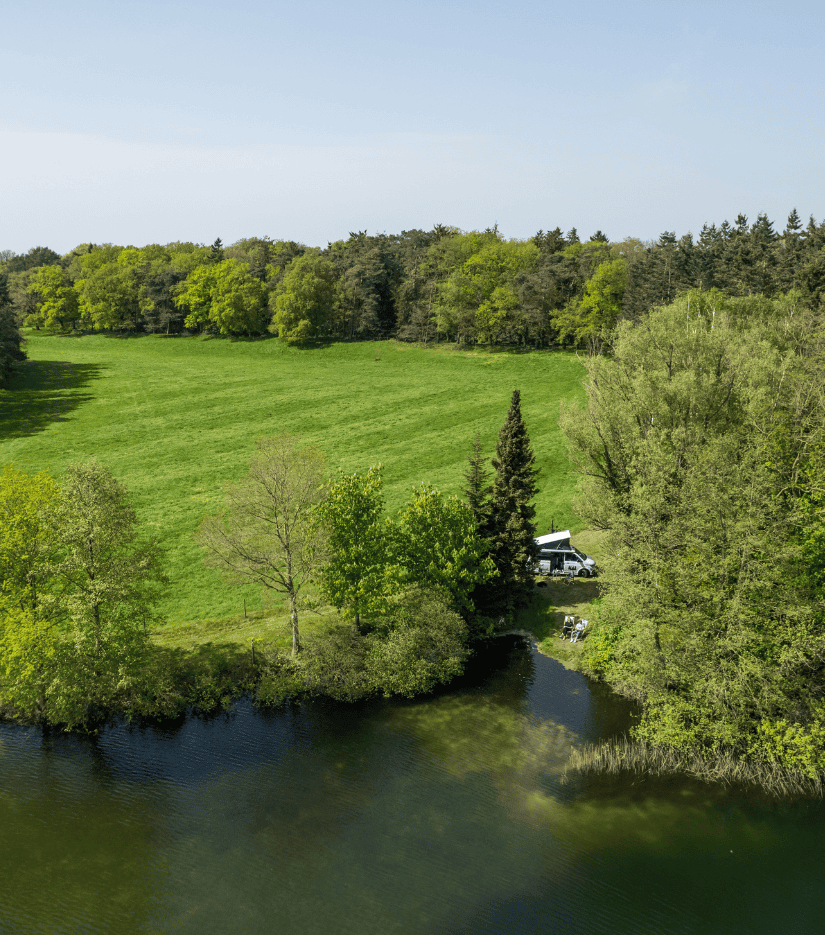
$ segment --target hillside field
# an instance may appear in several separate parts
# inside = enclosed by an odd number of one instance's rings
[[[522,411],[539,464],[538,529],[578,527],[570,505],[576,483],[558,425],[560,400],[583,397],[584,370],[573,353],[554,351],[465,351],[445,346],[419,347],[393,341],[341,344],[309,349],[291,348],[274,339],[244,342],[196,337],[47,336],[29,333],[26,361],[8,389],[0,391],[0,460],[28,472],[44,469],[58,476],[68,461],[95,456],[131,490],[141,521],[152,529],[166,550],[172,587],[162,609],[172,629],[196,621],[221,620],[242,614],[244,598],[250,609],[261,607],[258,588],[229,588],[203,563],[193,535],[202,517],[222,507],[222,485],[243,477],[256,438],[286,430],[325,452],[331,471],[362,471],[378,461],[384,464],[386,505],[391,514],[401,507],[413,486],[427,481],[449,494],[458,493],[476,432],[490,457],[514,388],[522,392]]]

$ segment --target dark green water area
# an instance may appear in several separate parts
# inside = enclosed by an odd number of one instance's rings
[[[825,933],[825,806],[819,801],[776,802],[750,791],[715,788],[683,780],[651,781],[612,779],[561,781],[572,745],[622,733],[633,721],[629,703],[533,651],[525,640],[507,637],[478,653],[463,679],[440,694],[412,702],[380,702],[351,706],[313,702],[266,711],[244,700],[229,714],[162,725],[116,725],[90,738],[0,724],[0,932],[27,935],[177,933],[420,935],[481,933]]]

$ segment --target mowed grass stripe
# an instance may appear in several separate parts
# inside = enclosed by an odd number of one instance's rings
[[[142,521],[150,525],[167,550],[172,589],[163,609],[171,624],[236,614],[245,598],[254,607],[260,599],[254,588],[229,589],[205,566],[192,536],[202,517],[223,505],[222,487],[243,477],[256,438],[287,430],[325,451],[331,470],[360,471],[379,461],[384,464],[387,509],[394,513],[408,498],[412,487],[428,481],[446,493],[458,493],[472,442],[477,432],[489,457],[515,388],[521,389],[523,411],[541,472],[537,509],[540,528],[577,524],[570,505],[575,482],[558,425],[560,399],[581,398],[584,372],[575,355],[562,352],[464,352],[445,347],[423,348],[392,342],[341,344],[312,349],[288,348],[276,339],[250,342],[152,336],[121,339],[98,335],[70,338],[32,334],[28,346],[29,359],[8,390],[0,392],[1,459],[28,471],[44,469],[59,475],[69,460],[96,456],[133,491]]]

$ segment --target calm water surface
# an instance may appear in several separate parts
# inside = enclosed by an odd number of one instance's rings
[[[561,782],[571,745],[621,732],[632,722],[628,704],[513,638],[503,638],[450,690],[424,701],[346,706],[314,703],[263,712],[244,701],[229,715],[164,727],[114,727],[93,740],[0,725],[0,932],[26,935],[174,933],[320,933],[421,933],[809,933],[825,933],[825,808],[819,801],[777,804],[757,796],[687,783]]]

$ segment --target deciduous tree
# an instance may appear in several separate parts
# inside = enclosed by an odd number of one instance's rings
[[[52,557],[55,544],[55,529],[44,519],[44,511],[55,503],[58,491],[57,484],[45,471],[31,477],[8,464],[0,474],[0,704],[14,712],[28,713],[39,719],[45,714],[45,696],[59,634],[55,626],[44,614],[42,603],[49,586],[47,566]]]
[[[141,537],[136,516],[124,487],[94,460],[83,464],[71,464],[59,488],[44,472],[31,478],[7,467],[0,480],[0,696],[17,713],[77,727],[86,723],[97,714],[109,710],[121,695],[141,681],[147,646],[147,623],[156,619],[154,606],[165,580],[158,548]]]
[[[125,487],[95,459],[86,462],[69,464],[56,501],[45,513],[46,522],[54,529],[57,540],[55,554],[46,569],[53,582],[47,600],[40,601],[46,617],[58,624],[63,632],[55,677],[47,692],[52,719],[72,724],[84,723],[93,708],[107,709],[120,692],[138,682],[148,641],[147,624],[157,620],[155,606],[166,582],[160,551],[155,543],[141,535],[137,516]]]
[[[198,328],[211,324],[220,334],[248,334],[262,331],[267,294],[265,284],[250,274],[248,265],[233,259],[228,259],[209,265],[197,266],[181,285],[174,303],[180,308],[189,309],[185,322],[187,328]]]
[[[238,484],[229,486],[226,491],[227,508],[224,514],[205,518],[198,533],[198,541],[207,549],[206,562],[220,571],[229,583],[253,582],[287,596],[290,609],[293,655],[300,651],[298,600],[301,589],[323,562],[326,543],[326,536],[315,513],[316,506],[324,497],[325,460],[320,451],[311,447],[299,447],[299,437],[283,433],[278,436],[258,439],[247,476]]]
[[[336,297],[336,275],[334,266],[331,262],[315,253],[304,253],[290,263],[272,299],[273,315],[269,330],[290,343],[297,343],[322,337],[327,333],[332,320]]]
[[[821,695],[825,640],[821,585],[813,569],[820,547],[821,506],[809,477],[818,476],[817,448],[822,437],[823,394],[821,325],[798,308],[792,317],[782,303],[760,298],[725,299],[718,294],[692,293],[636,323],[621,323],[611,356],[588,359],[587,411],[571,407],[561,419],[581,475],[583,495],[578,508],[584,520],[608,529],[610,549],[605,568],[610,585],[598,610],[584,658],[616,687],[646,704],[637,737],[656,744],[712,752],[727,748],[746,755],[761,724],[795,723],[803,732],[817,722],[816,699]]]
[[[332,605],[352,616],[356,625],[360,628],[363,616],[369,619],[386,607],[388,552],[389,540],[384,514],[381,465],[370,467],[365,475],[342,475],[328,484],[325,499],[319,504],[318,515],[329,536],[328,561],[319,576],[323,592]]]
[[[475,517],[470,507],[457,497],[444,497],[438,490],[426,484],[413,492],[413,497],[398,516],[395,527],[395,557],[402,589],[413,584],[440,589],[449,595],[455,610],[471,612],[474,608],[471,594],[476,586],[490,580],[496,573],[496,567],[487,555],[488,545],[477,530]]]
[[[48,329],[65,330],[76,327],[80,317],[78,296],[66,271],[58,265],[40,267],[30,281],[27,290],[30,294],[36,294],[42,301],[38,310],[29,323],[37,327],[43,326]]]

